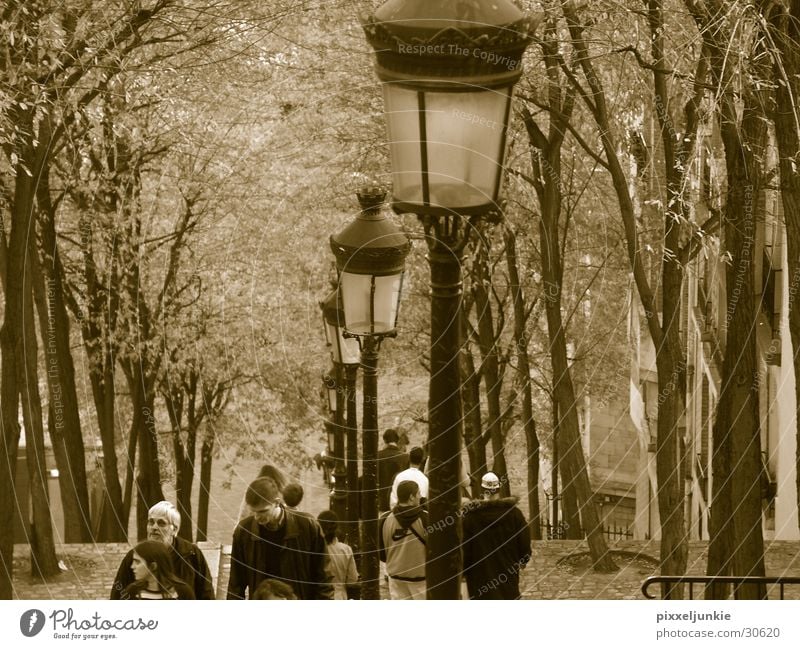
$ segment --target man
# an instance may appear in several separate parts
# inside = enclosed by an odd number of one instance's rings
[[[413,447],[409,454],[409,468],[399,472],[395,477],[393,483],[390,496],[390,507],[393,508],[398,504],[397,493],[397,488],[400,482],[407,480],[415,481],[418,484],[420,493],[420,503],[424,505],[428,497],[429,481],[427,477],[421,470],[424,463],[424,452],[422,448],[418,447]]]
[[[472,501],[464,507],[463,522],[463,550],[464,570],[470,599],[489,600],[520,599],[519,574],[531,557],[531,544],[530,531],[523,514],[516,505],[517,497],[500,498],[500,480],[496,474],[488,472],[481,479],[482,500]]]
[[[244,499],[251,513],[237,525],[233,536],[230,575],[226,599],[244,599],[247,592],[252,600],[260,583],[266,579],[276,579],[290,585],[298,599],[333,599],[333,588],[325,571],[326,545],[319,524],[309,516],[286,508],[281,501],[281,493],[273,479],[265,477],[257,479],[249,485]]]
[[[215,597],[209,567],[201,551],[196,545],[176,536],[181,520],[180,514],[174,505],[168,501],[161,501],[150,508],[148,513],[147,528],[148,539],[159,541],[170,547],[173,572],[192,589],[195,599],[213,600]],[[111,590],[110,599],[115,600],[119,599],[124,589],[134,581],[132,569],[134,550],[130,550],[123,559],[117,573]]]
[[[304,490],[301,484],[295,482],[291,482],[285,486],[282,491],[282,495],[283,503],[290,509],[297,510],[304,496]]]
[[[408,467],[408,455],[402,452],[398,446],[399,435],[395,429],[387,429],[383,435],[385,447],[378,452],[377,464],[378,492],[378,506],[380,513],[390,510],[390,496],[393,480],[398,473]]]
[[[379,524],[379,552],[381,560],[386,562],[386,570],[388,577],[390,599],[395,600],[424,600],[426,596],[426,537],[427,513],[421,508],[419,486],[415,481],[407,480],[400,483],[397,489],[398,504],[393,510],[382,517]]]

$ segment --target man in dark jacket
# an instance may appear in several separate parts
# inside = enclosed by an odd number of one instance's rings
[[[531,554],[531,542],[530,531],[523,514],[516,505],[518,498],[500,498],[500,481],[494,473],[489,472],[482,477],[483,500],[469,502],[464,508],[463,519],[463,547],[464,572],[470,599],[520,599],[519,574],[529,561]]]
[[[195,599],[213,600],[215,598],[210,571],[202,551],[194,544],[176,536],[180,523],[180,514],[173,504],[168,501],[162,501],[152,506],[148,512],[147,529],[148,539],[162,542],[171,548],[172,565],[174,573],[191,588]],[[130,550],[123,559],[117,573],[111,590],[110,599],[115,600],[120,599],[123,590],[134,581],[132,569],[133,557],[133,550]]]
[[[245,498],[251,514],[240,522],[234,531],[231,555],[231,563],[227,599],[244,599],[246,594],[252,599],[261,581],[268,579],[276,579],[290,585],[298,599],[333,599],[333,587],[325,570],[326,546],[321,529],[316,521],[308,515],[286,509],[281,500],[281,493],[272,478],[259,478],[249,485]]]
[[[390,510],[390,495],[395,475],[409,467],[409,456],[398,448],[399,436],[395,429],[387,429],[383,435],[385,447],[378,452],[377,465],[378,477],[378,505],[380,513]]]

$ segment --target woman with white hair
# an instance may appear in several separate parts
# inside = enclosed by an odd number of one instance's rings
[[[180,514],[174,505],[168,501],[161,501],[150,508],[147,521],[147,540],[160,542],[169,547],[174,574],[192,589],[195,599],[215,599],[210,570],[201,550],[195,544],[178,537],[177,532],[180,526]],[[134,580],[132,567],[135,551],[131,550],[126,554],[120,565],[111,590],[110,599],[115,600],[121,598],[123,592]]]

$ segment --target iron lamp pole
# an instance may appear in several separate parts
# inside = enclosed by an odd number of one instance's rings
[[[336,373],[338,425],[343,449],[346,448],[346,463],[344,450],[340,453],[336,451],[336,465],[334,473],[336,490],[344,489],[345,493],[343,512],[335,511],[345,530],[347,543],[356,551],[360,546],[359,531],[358,443],[358,436],[355,385],[360,359],[360,353],[357,340],[353,338],[345,338],[345,323],[339,290],[335,288],[321,304],[326,335],[331,351],[331,355]]]

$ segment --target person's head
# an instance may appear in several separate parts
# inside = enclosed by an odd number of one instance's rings
[[[282,498],[285,505],[291,508],[296,508],[303,499],[304,493],[303,487],[299,483],[291,482],[284,487],[282,491]]]
[[[484,499],[489,500],[497,499],[500,497],[501,481],[495,473],[491,472],[487,472],[481,479],[481,487]]]
[[[147,527],[147,536],[149,540],[158,541],[167,546],[171,546],[180,526],[181,518],[180,514],[175,506],[170,501],[160,501],[151,507],[148,512]]]
[[[383,439],[385,444],[389,445],[390,444],[397,444],[399,439],[399,435],[395,429],[390,428],[386,430],[383,434]]]
[[[257,478],[269,477],[274,481],[280,490],[281,490],[285,487],[287,483],[286,479],[280,470],[271,464],[266,464],[261,467]]]
[[[397,489],[397,497],[399,505],[419,505],[419,486],[415,481],[409,480],[404,480],[399,483]]]
[[[177,579],[173,572],[170,549],[162,542],[155,540],[148,540],[138,543],[133,549],[133,561],[131,567],[135,581],[144,585],[148,583],[157,584],[162,591],[167,591],[172,587]]]
[[[260,582],[253,595],[252,599],[257,600],[296,600],[297,598],[291,586],[279,580],[270,578]]]
[[[319,514],[317,518],[323,533],[326,543],[332,543],[337,537],[338,518],[334,511],[326,510]]]
[[[413,447],[409,453],[409,461],[410,465],[417,468],[421,467],[424,461],[424,450],[420,447]]]
[[[262,477],[251,482],[245,495],[245,501],[249,508],[251,513],[256,519],[258,523],[272,529],[276,529],[281,521],[283,513],[281,505],[281,492],[273,479],[268,477]]]

